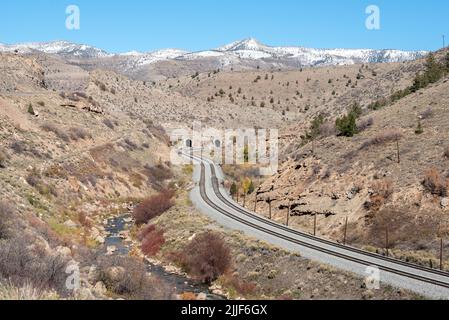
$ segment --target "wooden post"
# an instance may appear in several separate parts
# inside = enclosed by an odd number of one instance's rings
[[[347,241],[347,233],[348,221],[348,217],[346,217],[345,221],[344,236],[344,245],[346,245]]]
[[[254,212],[257,213],[257,191],[255,197]]]
[[[272,215],[271,204],[271,200],[272,199],[268,198],[269,206],[269,219],[272,220]]]
[[[316,236],[317,222],[317,213],[315,213],[314,218],[314,231],[313,235]]]
[[[243,207],[245,207],[246,203],[246,194],[244,191],[243,198]]]
[[[397,159],[399,165],[401,162],[400,155],[399,142],[399,138],[397,141]]]
[[[289,225],[289,219],[291,211],[291,203],[289,200],[287,214],[286,223],[287,228]]]
[[[236,199],[237,204],[239,201],[239,189],[237,188]]]
[[[385,244],[386,251],[386,255],[388,258],[389,254],[389,235],[388,226],[386,229],[386,246]]]
[[[440,243],[440,270],[443,271],[443,238],[439,239],[441,240]]]

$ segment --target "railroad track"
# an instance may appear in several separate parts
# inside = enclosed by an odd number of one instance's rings
[[[216,165],[208,159],[202,159],[191,154],[183,154],[196,161],[200,164],[199,194],[203,202],[218,213],[238,224],[299,247],[306,248],[312,252],[342,260],[353,265],[378,268],[385,278],[391,278],[395,281],[385,281],[399,287],[403,287],[434,298],[445,299],[449,298],[449,273],[444,271],[429,268],[373,253],[314,236],[285,226],[255,214],[232,201],[225,196],[220,188],[220,182],[216,170]],[[206,171],[208,167],[210,173],[208,178]]]

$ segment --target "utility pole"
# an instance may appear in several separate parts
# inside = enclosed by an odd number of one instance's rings
[[[396,141],[397,145],[397,156],[398,164],[402,163],[401,162],[400,155],[399,143],[399,139]]]
[[[347,230],[348,222],[348,218],[347,216],[345,220],[344,235],[344,245],[346,245],[347,241]]]
[[[386,251],[386,255],[388,258],[389,254],[389,231],[387,226],[386,231],[386,247],[385,245]]]
[[[443,239],[441,236],[440,243],[440,270],[443,271]]]
[[[314,231],[313,235],[316,236],[317,222],[317,213],[315,213],[314,216]]]
[[[257,199],[258,201],[257,196],[257,191],[255,194],[255,201],[254,208],[254,212],[257,213]]]
[[[446,46],[445,43],[445,35],[442,35],[443,41],[443,50]]]
[[[269,208],[269,219],[272,220],[272,215],[271,202],[271,198],[268,198]]]
[[[289,219],[291,211],[291,203],[289,199],[287,214],[286,223],[287,228],[289,225]]]

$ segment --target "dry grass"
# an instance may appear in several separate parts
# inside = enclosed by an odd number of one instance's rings
[[[6,167],[6,163],[8,159],[8,156],[5,151],[3,151],[0,147],[0,169]]]
[[[45,300],[58,300],[59,296],[56,292],[52,291],[44,291],[35,287],[30,283],[26,283],[21,286],[16,286],[10,282],[3,283],[5,284],[0,283],[0,300],[13,301],[22,301]]]
[[[446,148],[443,155],[446,159],[449,159],[449,146],[447,147]]]

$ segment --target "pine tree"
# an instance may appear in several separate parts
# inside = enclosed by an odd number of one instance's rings
[[[35,115],[34,109],[31,103],[28,105],[28,113],[32,115]]]
[[[342,136],[351,137],[353,137],[358,131],[356,121],[356,117],[354,113],[349,113],[349,114],[343,117],[336,120],[336,126],[338,130]]]

